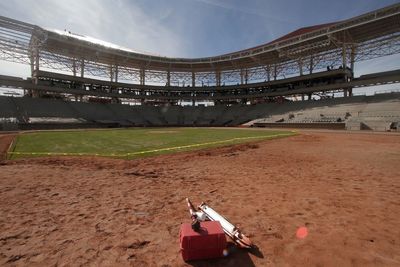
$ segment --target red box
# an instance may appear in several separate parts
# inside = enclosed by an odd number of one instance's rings
[[[221,225],[218,221],[206,221],[200,223],[200,231],[196,232],[192,229],[190,223],[182,223],[180,231],[180,244],[182,256],[185,261],[200,259],[205,259],[223,257],[223,251],[226,247],[226,237]]]

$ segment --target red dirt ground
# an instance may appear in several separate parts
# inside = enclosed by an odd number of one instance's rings
[[[1,162],[0,171],[0,265],[59,266],[75,265],[110,266],[356,266],[400,266],[400,135],[329,132],[304,132],[298,136],[246,145],[161,156],[130,161],[96,158],[55,158]],[[259,250],[247,251],[230,246],[230,255],[223,259],[185,263],[179,254],[178,232],[181,223],[190,221],[185,199],[188,195],[196,205],[204,201],[242,228],[257,246]]]

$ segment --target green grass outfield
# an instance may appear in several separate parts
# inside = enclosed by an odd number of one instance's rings
[[[266,139],[279,138],[293,135],[296,133],[289,131],[274,131],[261,129],[203,128],[136,128],[134,129],[90,130],[58,131],[48,131],[29,133],[23,133],[17,136],[15,145],[9,153],[9,158],[13,159],[56,155],[77,156],[99,156],[123,158],[134,158],[147,156],[213,147],[223,146]]]

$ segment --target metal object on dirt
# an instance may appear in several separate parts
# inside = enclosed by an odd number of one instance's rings
[[[225,218],[203,202],[199,207],[199,211],[198,212],[188,198],[186,199],[188,206],[193,221],[192,224],[192,229],[196,231],[197,226],[201,226],[199,222],[207,220],[212,221],[219,221],[226,235],[228,235],[239,247],[244,248],[252,248],[253,246],[251,240],[247,237],[234,225]]]

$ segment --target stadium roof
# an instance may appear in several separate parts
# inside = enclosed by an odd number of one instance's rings
[[[146,77],[146,81],[164,83],[170,73],[174,75],[171,80],[190,82],[194,80],[192,74],[196,76],[196,82],[202,81],[206,82],[218,80],[218,72],[225,76],[219,80],[236,83],[242,76],[242,70],[248,72],[249,80],[260,80],[269,79],[270,75],[274,76],[301,73],[303,68],[314,69],[321,69],[331,65],[341,65],[344,60],[351,62],[399,53],[400,35],[400,4],[396,4],[342,21],[301,28],[277,39],[262,45],[226,54],[209,57],[193,58],[174,58],[142,53],[89,37],[63,31],[48,30],[41,27],[0,16],[0,58],[11,61],[32,64],[32,58],[38,55],[42,67],[57,70],[69,71],[84,68],[85,72],[97,77],[109,77],[113,75],[113,69],[118,69],[119,75],[133,81]]]
[[[138,53],[133,50],[98,42],[94,42],[88,37],[83,38],[75,34],[63,34],[38,28],[44,49],[51,52],[77,58],[86,57],[90,60],[111,64],[116,64],[164,70],[169,69],[186,71],[191,70],[198,71],[211,69],[230,69],[239,67],[251,67],[255,65],[284,61],[288,58],[283,56],[284,52],[302,49],[306,46],[311,50],[321,51],[337,48],[337,43],[347,42],[360,43],[365,41],[394,33],[398,33],[400,28],[400,5],[397,4],[343,21],[302,28],[266,44],[252,48],[217,56],[198,58],[172,58]]]
[[[328,23],[317,25],[307,27],[303,27],[285,35],[270,42],[267,44],[271,44],[286,40],[308,33],[327,27],[332,26],[335,24],[340,23],[338,22],[334,22],[332,23]]]

